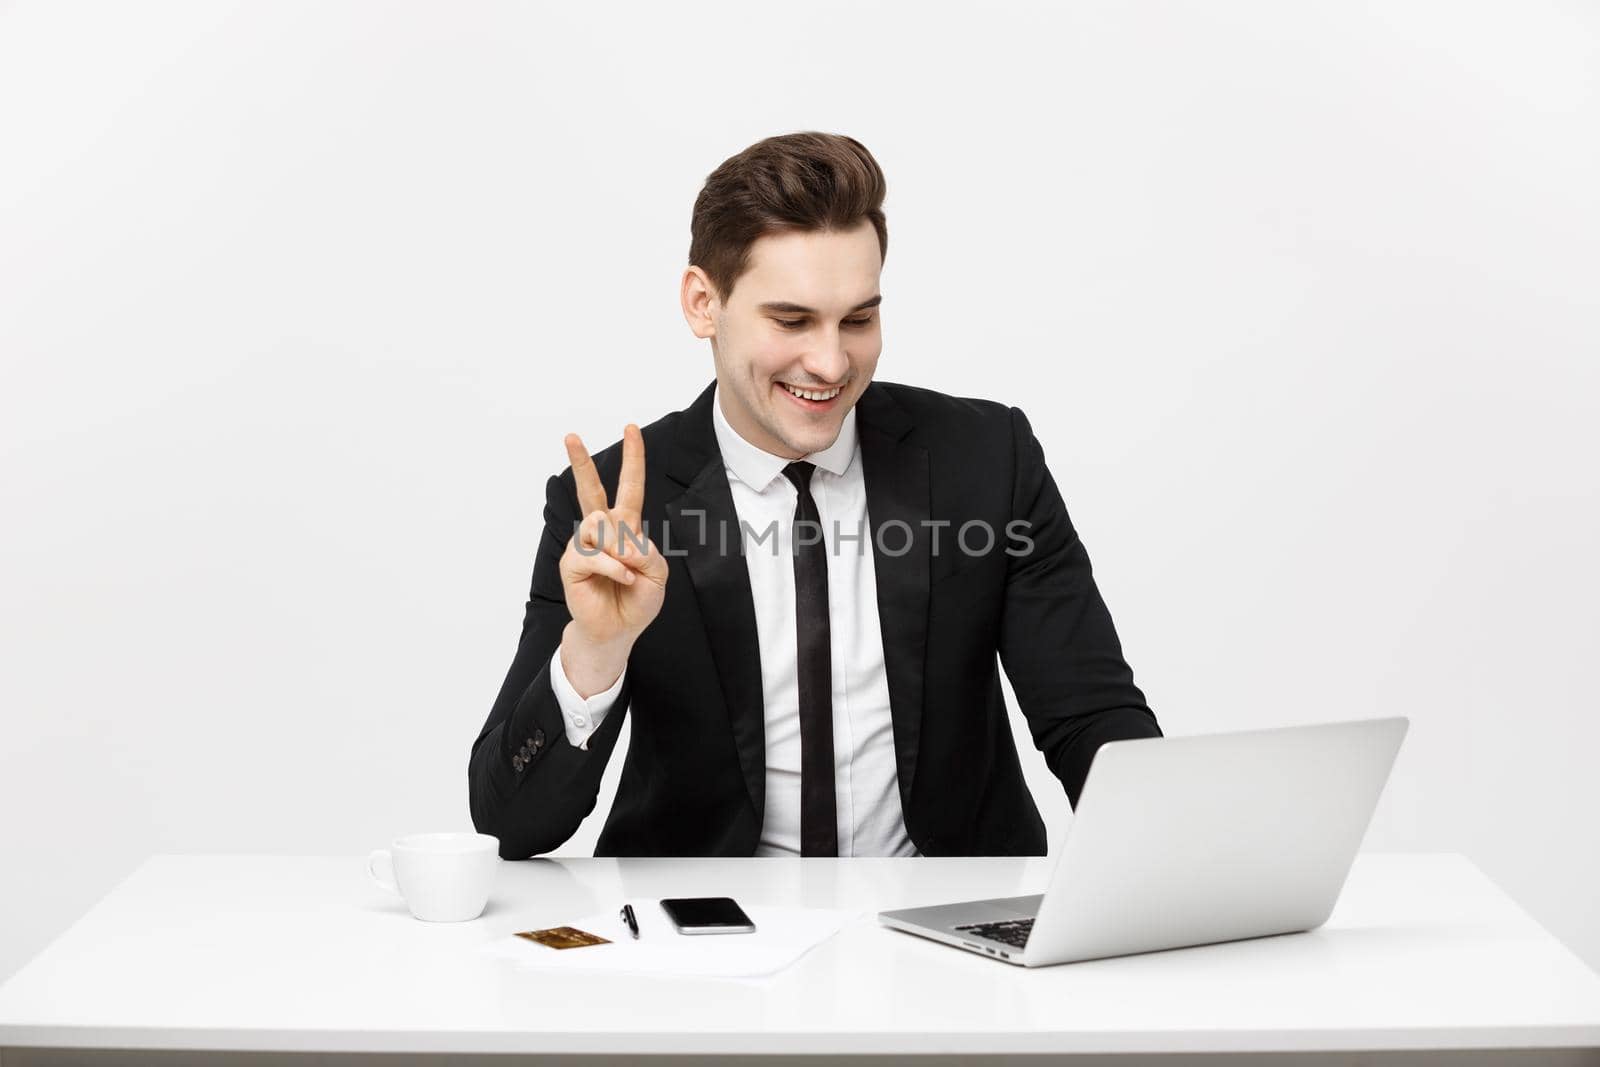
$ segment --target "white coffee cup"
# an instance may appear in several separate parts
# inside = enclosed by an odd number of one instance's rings
[[[367,862],[368,873],[379,886],[401,895],[415,919],[431,922],[457,922],[475,919],[484,911],[501,861],[497,837],[468,832],[410,834],[394,839],[389,849],[373,850]]]

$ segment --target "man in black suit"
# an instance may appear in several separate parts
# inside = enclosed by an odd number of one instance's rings
[[[1044,854],[1046,831],[1022,776],[997,673],[1003,664],[1035,742],[1075,806],[1096,747],[1109,740],[1162,734],[1127,664],[1092,571],[1027,419],[1015,407],[872,380],[881,348],[879,277],[887,245],[882,171],[855,139],[806,132],[766,139],[725,162],[708,179],[696,203],[681,302],[693,332],[711,341],[717,377],[693,401],[590,457],[574,434],[566,439],[571,466],[551,479],[518,653],[469,757],[469,803],[476,828],[500,838],[502,858],[523,858],[559,847],[595,807],[602,774],[627,714],[634,724],[614,803],[597,843],[597,855],[931,855]]]

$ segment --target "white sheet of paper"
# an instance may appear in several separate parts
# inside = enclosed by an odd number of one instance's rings
[[[741,904],[757,928],[754,933],[685,935],[678,933],[656,899],[631,900],[640,928],[639,940],[633,939],[618,910],[539,924],[536,929],[567,925],[610,939],[612,943],[559,950],[512,935],[485,947],[484,952],[530,967],[550,970],[741,978],[762,977],[777,973],[853,921],[868,915],[863,911]]]

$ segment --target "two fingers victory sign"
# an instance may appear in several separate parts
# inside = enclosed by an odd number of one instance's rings
[[[661,610],[669,568],[666,560],[646,536],[641,517],[645,479],[645,456],[642,432],[631,423],[624,429],[622,463],[614,507],[607,504],[607,494],[592,459],[577,434],[567,434],[564,440],[575,481],[582,518],[560,561],[560,571],[568,609],[581,641],[593,647],[629,647]]]

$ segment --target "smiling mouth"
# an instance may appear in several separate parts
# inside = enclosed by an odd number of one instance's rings
[[[787,383],[779,382],[778,384],[791,395],[803,400],[815,403],[824,403],[838,396],[842,391],[842,386],[837,386],[826,389],[805,389],[793,386]]]

